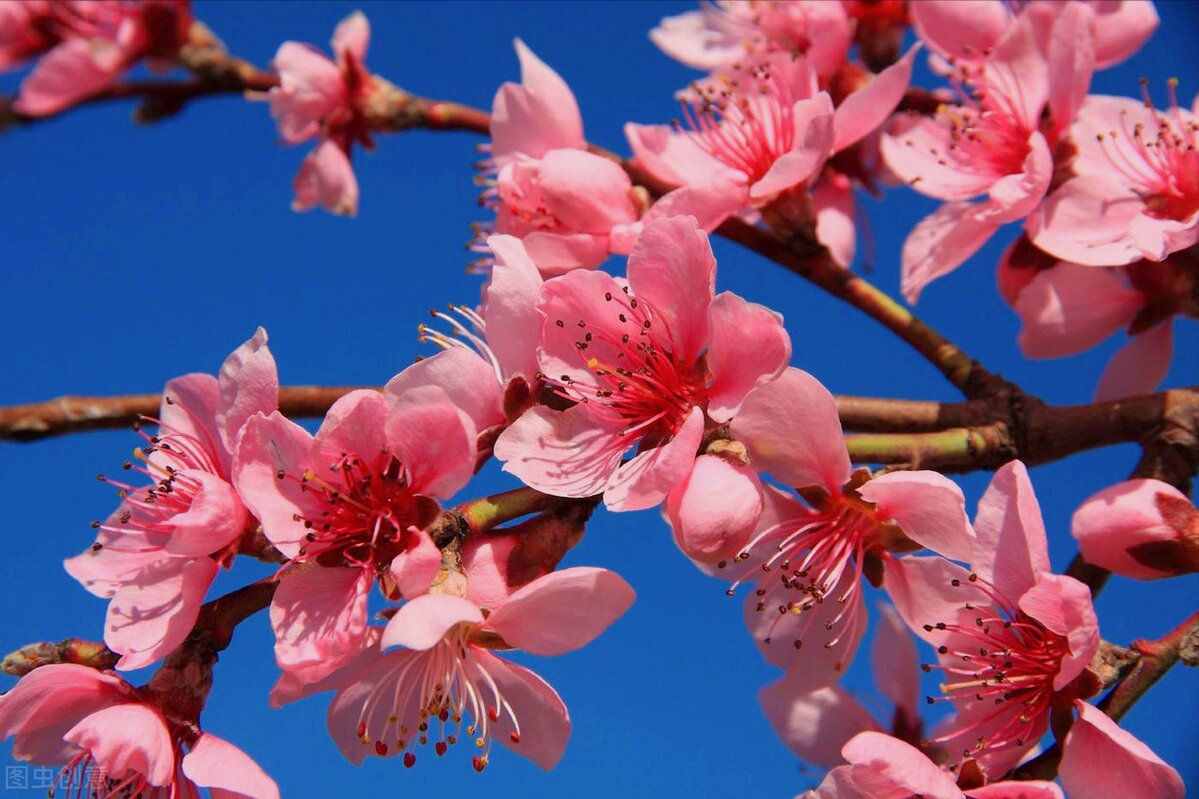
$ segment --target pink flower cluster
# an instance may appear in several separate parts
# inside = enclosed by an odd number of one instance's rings
[[[189,0],[14,0],[0,4],[0,70],[13,69],[36,57],[38,61],[23,82],[13,107],[19,113],[35,117],[55,114],[110,87],[128,70],[144,58],[152,69],[169,70],[181,46],[187,41],[192,19]]]

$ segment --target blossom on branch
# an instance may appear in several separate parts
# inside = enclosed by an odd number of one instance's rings
[[[369,596],[375,582],[388,598],[414,597],[427,591],[441,564],[441,555],[426,529],[442,510],[436,499],[449,497],[466,484],[475,469],[477,430],[473,421],[441,386],[427,385],[395,394],[362,389],[343,396],[329,410],[315,437],[278,413],[250,418],[237,455],[237,485],[247,505],[260,517],[265,535],[297,568],[283,576],[271,606],[277,665],[309,682],[321,679],[346,663],[366,646]]]
[[[777,481],[796,488],[803,502],[772,486],[763,487],[764,508],[755,528],[734,557],[715,563],[718,575],[734,581],[729,594],[745,582],[755,587],[745,600],[745,620],[763,656],[774,665],[792,672],[793,691],[810,691],[835,683],[852,661],[867,624],[860,582],[864,576],[876,584],[893,561],[883,556],[889,551],[909,551],[924,547],[961,561],[970,558],[972,536],[960,488],[942,475],[928,471],[900,471],[869,479],[865,471],[853,472],[842,436],[834,398],[814,377],[791,367],[780,377],[751,392],[730,424],[730,434],[745,446],[753,469],[771,473]]]
[[[211,788],[213,796],[229,799],[279,799],[279,791],[275,783],[244,751],[166,710],[158,699],[142,689],[136,689],[118,677],[76,664],[51,664],[35,669],[0,698],[0,739],[14,737],[13,752],[16,758],[42,765],[63,766],[55,784],[65,786],[72,794],[107,799],[122,797],[198,797],[200,787]]]
[[[517,590],[487,613],[466,598],[443,593],[429,593],[409,601],[392,616],[378,643],[364,650],[355,661],[326,681],[299,691],[288,690],[277,697],[288,701],[313,692],[337,689],[328,711],[329,731],[344,756],[358,765],[369,755],[385,757],[402,755],[406,767],[416,764],[418,748],[431,742],[438,757],[461,740],[479,750],[472,756],[473,767],[481,772],[489,762],[492,743],[497,742],[548,770],[554,767],[563,754],[570,732],[570,716],[555,690],[533,672],[492,653],[517,648],[544,657],[577,650],[598,636],[630,607],[635,597],[632,588],[615,573],[598,568],[576,567],[550,573]]]
[[[317,145],[305,158],[293,182],[295,197],[291,208],[296,211],[307,211],[319,205],[334,214],[354,216],[358,211],[359,187],[350,162],[352,146],[356,143],[371,151],[375,146],[365,114],[365,107],[375,87],[375,78],[366,69],[364,62],[370,38],[369,22],[362,12],[355,12],[338,23],[331,41],[334,59],[329,58],[310,45],[289,41],[280,46],[272,62],[281,82],[264,95],[256,95],[251,99],[267,99],[282,140],[288,144],[296,144],[320,136]]]
[[[752,388],[779,375],[790,356],[790,341],[777,314],[730,293],[714,294],[716,265],[709,242],[692,217],[678,217],[648,222],[630,255],[627,282],[600,272],[576,271],[545,282],[537,308],[543,318],[538,359],[542,376],[567,409],[539,405],[526,412],[501,434],[494,448],[505,469],[532,487],[557,496],[584,497],[603,492],[605,504],[612,510],[637,510],[657,505],[690,474],[705,431],[729,420]],[[635,445],[638,452],[626,463],[622,456]]]
[[[0,3],[0,70],[11,68],[34,56],[42,56],[23,82],[13,108],[19,113],[35,117],[56,114],[108,88],[142,58],[152,70],[168,71],[186,40],[193,20],[189,0],[19,0]]]
[[[958,714],[931,742],[946,747],[953,765],[973,759],[990,779],[1005,773],[1038,743],[1048,728],[1051,709],[1094,694],[1099,682],[1086,670],[1101,643],[1090,588],[1072,577],[1054,574],[1050,569],[1045,531],[1036,497],[1023,464],[1015,460],[999,470],[978,505],[971,572],[941,558],[914,557],[898,558],[890,562],[885,585],[902,617],[917,634],[937,648],[939,665],[932,667],[944,673],[941,701],[953,701]]]
[[[152,480],[147,487],[101,478],[118,488],[122,503],[98,528],[97,540],[87,551],[64,562],[66,570],[93,594],[110,600],[105,627],[105,642],[122,656],[118,669],[143,668],[175,649],[191,631],[206,592],[222,565],[229,567],[236,553],[238,540],[251,528],[253,519],[233,485],[232,456],[246,421],[252,414],[269,413],[277,406],[278,382],[275,362],[268,348],[266,332],[262,329],[225,359],[218,376],[194,373],[167,382],[160,413],[156,435],[139,431],[146,444],[125,467]]]
[[[1136,479],[1123,482],[1099,492],[1083,502],[1072,517],[1071,531],[1086,562],[1135,579],[1158,579],[1199,571],[1199,512],[1186,495],[1173,486],[1156,479]]]

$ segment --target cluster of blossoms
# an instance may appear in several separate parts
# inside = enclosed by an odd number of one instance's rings
[[[496,218],[476,226],[487,278],[480,307],[434,314],[451,332],[421,328],[443,350],[403,370],[380,390],[353,390],[334,402],[314,434],[279,412],[277,367],[261,328],[212,374],[187,374],[166,384],[160,412],[126,469],[146,479],[111,480],[121,499],[88,550],[64,563],[69,574],[109,603],[103,638],[121,672],[164,663],[151,682],[136,688],[114,672],[66,662],[35,669],[0,699],[0,735],[15,738],[15,756],[76,772],[99,767],[95,796],[278,796],[276,785],[247,755],[199,726],[217,648],[202,658],[205,600],[218,573],[243,555],[275,563],[269,611],[279,678],[269,698],[277,706],[329,691],[328,731],[345,758],[442,756],[463,740],[481,772],[498,744],[549,770],[564,756],[571,718],[554,688],[503,651],[558,656],[590,644],[632,606],[634,590],[611,570],[557,565],[582,531],[543,508],[602,504],[613,513],[660,507],[683,556],[745,598],[745,626],[765,660],[785,673],[759,695],[766,717],[793,752],[832,770],[810,797],[1084,798],[1099,795],[1097,763],[1123,780],[1116,795],[1182,798],[1181,776],[1090,702],[1101,690],[1099,625],[1087,585],[1051,570],[1044,523],[1024,464],[1000,467],[970,522],[961,488],[936,471],[854,469],[832,394],[813,376],[791,365],[793,347],[780,314],[717,287],[709,232],[730,218],[767,226],[792,245],[821,246],[846,269],[856,253],[855,191],[898,179],[946,204],[915,228],[903,252],[903,290],[908,299],[970,257],[1001,225],[1025,219],[1025,231],[1001,265],[1001,289],[1026,324],[1020,343],[1032,357],[1075,353],[1126,324],[1135,337],[1102,380],[1099,395],[1110,398],[1155,387],[1166,370],[1171,317],[1195,314],[1199,205],[1196,115],[1183,109],[1087,95],[1091,72],[1129,57],[1157,25],[1150,3],[836,3],[792,2],[720,2],[663,22],[651,38],[671,56],[710,73],[679,92],[683,123],[626,126],[630,146],[657,199],[615,160],[587,149],[579,108],[566,82],[518,40],[521,82],[501,85],[493,103],[482,203]],[[139,58],[171,59],[192,23],[186,3],[26,2],[0,5],[0,68],[45,52],[22,88],[18,112],[48,115],[101,90]],[[372,104],[390,85],[364,68],[370,26],[359,12],[336,27],[332,59],[303,44],[284,42],[273,61],[280,83],[264,95],[286,144],[318,139],[295,179],[295,208],[356,214],[359,188],[349,161],[354,142],[372,148]],[[1199,511],[1173,486],[1138,479],[1102,491],[1078,508],[1072,528],[1086,561],[1141,580],[1199,571]],[[493,456],[538,499],[502,521],[535,515],[511,528],[471,528],[467,502],[449,506]],[[884,725],[838,685],[868,628],[865,582],[888,593],[875,638],[876,677],[896,712]],[[908,15],[937,70],[954,85],[929,116],[899,114],[919,47],[899,53]],[[919,673],[909,632],[935,648],[942,695],[955,711],[927,734],[918,707]],[[1049,732],[1051,715],[1071,726],[1061,741],[1060,784],[1010,778]],[[611,254],[628,255],[623,278],[600,269]]]

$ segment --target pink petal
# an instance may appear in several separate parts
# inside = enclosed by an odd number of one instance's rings
[[[333,673],[309,682],[302,673],[282,671],[270,691],[269,697],[271,707],[278,708],[306,697],[332,690],[341,690],[363,678],[363,674],[379,663],[382,658],[378,644],[384,627],[371,625],[367,630],[363,648],[351,659]],[[401,654],[397,652],[388,655]]]
[[[291,207],[294,212],[308,211],[319,205],[335,215],[356,216],[358,211],[359,187],[346,151],[331,139],[322,139],[313,151],[306,156],[293,181],[294,200]]]
[[[992,0],[966,3],[953,0],[933,0],[913,4],[910,11],[913,25],[919,38],[941,56],[976,61],[996,45],[1011,24],[1012,18],[1003,3]]]
[[[370,39],[370,25],[366,15],[359,11],[354,11],[339,22],[332,37],[331,43],[333,52],[339,56],[345,51],[351,54],[360,62],[365,59]]]
[[[934,471],[901,471],[882,475],[869,481],[858,490],[862,498],[877,505],[879,517],[897,522],[905,534],[924,547],[950,559],[966,562],[972,561],[974,533],[966,516],[964,496],[957,484]]]
[[[1051,631],[1067,638],[1070,650],[1069,656],[1063,659],[1058,673],[1054,678],[1054,690],[1061,690],[1085,669],[1098,649],[1100,641],[1098,622],[1092,603],[1090,589],[1078,580],[1065,575],[1043,574],[1033,588],[1019,598],[1019,608]]]
[[[703,411],[697,407],[692,409],[680,428],[665,443],[639,453],[627,462],[619,465],[609,479],[604,490],[604,501],[607,508],[614,511],[642,510],[656,506],[691,472],[704,431]]]
[[[531,381],[539,370],[536,358],[536,348],[539,343],[542,320],[535,307],[543,282],[537,266],[530,258],[523,244],[516,237],[496,235],[488,238],[487,243],[495,258],[490,280],[484,290],[484,306],[482,314],[487,326],[487,340],[499,363],[505,378],[519,374]]]
[[[281,138],[287,143],[299,143],[319,133],[320,121],[331,113],[343,102],[346,90],[340,70],[328,57],[312,46],[288,40],[280,46],[273,60],[273,65],[280,78],[280,86],[268,93],[271,115],[275,118]]]
[[[654,322],[660,331],[664,328],[674,346],[673,355],[679,363],[692,364],[708,343],[708,310],[714,295],[716,263],[707,234],[697,227],[696,219],[689,217],[676,217],[669,219],[654,220],[647,224],[629,256],[627,274],[635,296],[649,304],[654,313]]]
[[[1129,396],[1153,393],[1165,378],[1171,364],[1173,352],[1172,319],[1168,319],[1153,328],[1134,336],[1112,357],[1104,371],[1094,395],[1095,401],[1122,399]]]
[[[858,732],[880,729],[878,723],[850,692],[837,685],[805,693],[796,690],[798,671],[791,671],[778,680],[763,687],[758,694],[759,703],[773,730],[787,748],[797,756],[820,767],[831,768],[845,762],[840,754],[842,746]]]
[[[857,209],[851,183],[847,177],[826,169],[810,190],[812,204],[816,213],[816,236],[818,241],[827,248],[834,261],[845,268],[853,262],[856,246],[855,216]]]
[[[676,544],[692,560],[713,564],[734,558],[746,545],[762,511],[761,485],[755,469],[714,455],[701,455],[695,461],[694,466],[687,478],[675,487],[667,499],[666,509]]]
[[[501,712],[491,727],[492,738],[514,752],[530,760],[544,770],[551,770],[562,757],[571,731],[569,714],[561,699],[551,686],[530,670],[502,659],[484,650],[473,647],[468,664],[477,682],[484,685],[493,682],[509,705],[519,724],[519,742],[513,741],[512,734],[518,731],[508,712]],[[485,673],[489,680],[480,676]]]
[[[1178,772],[1159,758],[1150,748],[1095,707],[1077,699],[1074,704],[1080,715],[1065,739],[1059,773],[1061,783],[1071,797],[1111,796],[1150,797],[1157,799],[1182,799],[1185,793],[1183,781]]]
[[[193,469],[186,469],[176,472],[181,479],[199,485],[186,511],[171,517],[165,524],[173,529],[165,544],[164,551],[172,555],[199,557],[215,553],[232,543],[245,531],[250,521],[250,517],[233,486],[221,478],[206,472]]]
[[[671,185],[738,185],[740,200],[733,207],[748,203],[748,188],[745,175],[728,167],[699,146],[692,135],[663,125],[649,126],[627,123],[624,130],[636,161],[656,178]]]
[[[159,418],[162,430],[192,437],[203,443],[210,452],[219,456],[224,455],[215,421],[220,400],[220,390],[218,380],[209,374],[191,373],[168,381],[163,390],[164,398],[160,407]]]
[[[23,81],[12,109],[29,116],[45,116],[59,112],[104,89],[116,81],[122,71],[129,65],[130,59],[120,46],[106,39],[72,38],[58,45],[42,56],[32,71]]]
[[[88,591],[98,597],[109,599],[125,585],[136,580],[142,570],[164,559],[165,553],[159,541],[138,540],[138,536],[107,535],[103,530],[96,543],[102,545],[100,550],[90,547],[79,555],[64,560],[64,569]],[[123,544],[146,548],[130,552],[119,551],[111,546],[119,538]],[[119,518],[126,507],[123,503],[109,519],[109,523]]]
[[[403,464],[413,491],[443,498],[451,496],[466,485],[473,473],[476,456],[477,431],[469,416],[455,406],[446,391],[435,384],[409,390],[390,402],[391,407],[386,426],[387,440],[391,449]],[[495,385],[489,381],[487,387]]]
[[[831,150],[837,152],[844,150],[881,126],[900,102],[910,83],[914,59],[919,48],[918,44],[912,46],[902,58],[873,77],[866,86],[848,95],[834,111],[834,138]]]
[[[383,396],[393,404],[407,391],[427,386],[436,386],[443,389],[451,403],[470,418],[477,432],[506,421],[502,406],[501,386],[494,368],[474,350],[467,347],[453,347],[408,366],[385,385]],[[504,329],[497,329],[497,337],[505,333]]]
[[[544,231],[537,231],[523,236],[522,241],[530,257],[545,277],[560,275],[576,269],[594,269],[605,261],[610,255],[609,237],[583,233],[567,234]]]
[[[897,611],[914,634],[935,646],[941,644],[948,636],[946,632],[935,629],[927,630],[923,628],[942,622],[949,623],[957,618],[963,607],[963,592],[952,585],[953,581],[968,582],[969,571],[941,557],[894,557],[887,562],[884,586]]]
[[[388,569],[405,599],[412,598],[426,592],[437,575],[442,561],[441,552],[426,531],[411,527],[404,534],[405,551],[395,556]]]
[[[500,634],[509,645],[536,655],[558,655],[581,648],[596,638],[631,607],[635,597],[633,589],[615,573],[605,569],[586,567],[574,567],[553,572],[535,580],[515,592],[488,617],[484,627]]]
[[[307,493],[301,490],[301,476],[311,467],[312,435],[277,411],[268,416],[255,416],[246,421],[234,461],[234,482],[244,503],[261,522],[265,536],[288,558],[296,558],[308,532],[301,520],[309,515],[309,508],[319,511]]]
[[[1146,259],[1157,261],[1163,260],[1171,254],[1187,248],[1199,241],[1199,212],[1193,211],[1183,219],[1162,218],[1152,211],[1146,209],[1132,219],[1129,224],[1128,233],[1135,245]]]
[[[989,240],[1000,224],[985,215],[983,204],[947,203],[917,224],[905,241],[902,253],[901,291],[907,302],[914,304],[927,284],[951,272],[973,255]]]
[[[237,436],[246,420],[255,413],[270,414],[278,407],[278,379],[276,363],[267,345],[267,332],[259,326],[253,337],[238,348],[225,360],[219,371],[220,403],[215,419],[225,449],[230,452],[235,451]]]
[[[132,670],[144,667],[167,655],[183,643],[195,624],[205,596],[219,569],[218,564],[209,557],[189,558],[180,557],[166,559],[144,569],[134,579],[118,590],[109,604],[105,625],[105,642],[113,651],[123,654],[116,667],[123,670]]]
[[[395,705],[379,701],[379,695],[393,694],[402,687],[397,683],[397,674],[410,673],[428,663],[430,653],[407,650],[400,650],[383,653],[376,647],[370,647],[340,674],[338,692],[327,709],[327,727],[334,742],[345,758],[360,766],[367,756],[380,754],[373,744],[378,741],[391,744],[395,729],[392,717],[412,730],[427,719],[421,715],[424,710],[420,705],[421,690],[404,690]],[[383,756],[394,756],[402,751],[397,747],[389,747]],[[387,709],[385,714],[378,712],[380,705]],[[368,707],[375,712],[368,714],[364,712]],[[360,724],[366,724],[364,733]]]
[[[1099,2],[1094,4],[1097,13],[1094,22],[1096,69],[1105,69],[1128,59],[1142,47],[1161,22],[1151,0],[1122,0],[1116,3]]]
[[[596,234],[607,234],[614,225],[635,221],[638,215],[630,196],[632,185],[628,175],[620,165],[608,159],[583,150],[557,149],[546,153],[541,160],[539,172],[539,185],[551,214],[569,229]]]
[[[992,169],[963,169],[957,159],[945,157],[954,153],[951,123],[947,118],[910,117],[901,115],[894,118],[880,140],[880,150],[889,169],[904,182],[920,193],[947,201],[963,201],[984,193],[991,187],[997,177]]]
[[[1095,68],[1095,38],[1079,33],[1093,27],[1096,17],[1091,8],[1081,3],[1067,3],[1060,7],[1052,26],[1048,49],[1049,87],[1048,104],[1053,115],[1055,135],[1064,135],[1080,109],[1090,87],[1091,78]]]
[[[744,184],[736,181],[718,179],[707,183],[685,185],[669,192],[656,201],[641,219],[644,224],[655,219],[677,216],[694,216],[700,228],[709,232],[715,229],[746,203],[746,192]]]
[[[373,460],[387,445],[384,431],[389,409],[386,400],[378,391],[363,389],[349,392],[336,400],[327,412],[312,443],[313,462],[317,467],[318,473],[327,472],[330,465],[338,463],[347,455],[357,455],[369,461]]]
[[[809,179],[817,172],[832,152],[834,143],[834,114],[832,100],[826,92],[821,92],[814,97],[796,102],[793,107],[796,144],[792,150],[776,160],[764,176],[750,187],[750,198],[757,200],[767,198]]]
[[[132,699],[132,688],[119,677],[77,664],[52,664],[38,668],[24,676],[15,686],[0,696],[0,741],[14,736],[12,752],[15,759],[43,764],[66,764],[78,751],[76,746],[63,740],[63,735],[83,718],[97,711]]]
[[[858,767],[863,767],[896,786],[928,799],[962,799],[963,794],[957,787],[952,775],[942,770],[917,749],[911,745],[883,733],[867,731],[858,734],[843,747],[842,754],[848,761]]]
[[[992,783],[978,788],[971,789],[970,799],[1065,799],[1065,795],[1057,785],[1051,782],[1025,780],[1021,781],[1005,781]]]
[[[88,715],[64,735],[64,739],[90,751],[97,766],[111,776],[119,780],[130,772],[143,775],[150,785],[161,787],[172,784],[175,770],[175,754],[171,735],[162,716],[148,706],[131,702],[112,706]]]
[[[701,70],[709,70],[729,64],[744,54],[744,45],[736,30],[723,30],[719,23],[709,25],[711,17],[718,19],[726,10],[711,10],[704,7],[697,11],[690,11],[661,19],[658,26],[652,29],[649,34],[651,41],[668,56],[690,67]]]
[[[1132,263],[1144,257],[1128,232],[1129,225],[1144,208],[1142,201],[1119,181],[1105,176],[1084,173],[1069,180],[1049,195],[1028,221],[1028,232],[1036,247],[1062,260],[1090,266],[1117,266]]]
[[[537,57],[519,38],[514,42],[521,67],[521,84],[504,83],[494,98],[491,119],[492,152],[497,157],[519,152],[538,159],[552,149],[566,148],[583,149],[585,145],[580,114],[574,95],[561,77]]]
[[[1173,486],[1154,479],[1139,479],[1123,482],[1103,490],[1084,501],[1072,517],[1071,530],[1086,562],[1137,579],[1155,579],[1172,575],[1173,571],[1166,571],[1151,564],[1156,560],[1148,555],[1166,543],[1177,541],[1184,534],[1169,524],[1162,514],[1167,502],[1182,507],[1190,506],[1190,500]],[[1137,553],[1142,553],[1142,561],[1137,558]]]
[[[214,799],[220,799],[222,793],[231,797],[249,797],[253,799],[277,799],[280,795],[276,783],[244,752],[230,743],[210,733],[202,733],[182,760],[182,772],[199,786],[212,788]]]
[[[1039,505],[1025,466],[1021,461],[1011,461],[997,471],[979,503],[974,527],[976,535],[973,561],[974,571],[1010,598],[1018,597],[1037,583],[1039,576],[1051,572],[1045,531]]]
[[[731,292],[723,292],[714,298],[709,308],[709,343],[706,362],[712,376],[708,394],[708,415],[717,422],[728,422],[738,411],[750,391],[779,377],[788,364],[791,354],[791,343],[780,315],[764,306],[748,302]]]
[[[921,682],[918,656],[909,629],[893,606],[880,602],[878,608],[881,617],[875,631],[871,649],[871,666],[876,684],[881,694],[892,702],[898,710],[902,710],[908,722],[913,723],[920,718]]]
[[[792,612],[780,613],[774,606],[757,611],[759,597],[748,595],[744,611],[746,624],[766,662],[792,672],[796,692],[807,692],[828,686],[839,680],[851,664],[867,625],[861,590],[848,590],[851,583],[859,578],[851,570],[847,570],[836,585],[830,587],[826,593],[829,599],[797,614]],[[831,625],[834,619],[843,614],[846,618],[836,625]],[[849,598],[844,603],[835,599],[848,594]]]
[[[760,386],[749,394],[731,424],[732,435],[748,447],[754,468],[773,474],[777,480],[793,487],[823,486],[835,494],[849,478],[851,467],[843,438],[835,401],[827,389],[808,373],[789,366],[776,381]],[[788,424],[780,427],[778,419],[788,419]]]
[[[405,603],[388,623],[383,633],[380,644],[383,649],[401,645],[411,650],[424,651],[430,649],[440,642],[454,626],[461,623],[480,624],[484,619],[478,607],[467,599],[447,594],[423,594]]]
[[[317,567],[288,574],[280,582],[270,608],[270,620],[275,636],[275,659],[281,670],[298,672],[307,683],[329,675],[357,655],[365,645],[367,630],[367,601],[373,581],[370,570],[338,567]]]
[[[1050,269],[1039,271],[1019,294],[1014,309],[1024,323],[1018,340],[1024,356],[1032,358],[1058,358],[1079,353],[1091,348],[1130,322],[1145,301],[1145,297],[1141,292],[1127,286],[1113,270],[1062,262]]]
[[[516,476],[528,486],[556,496],[585,497],[601,493],[620,463],[628,442],[620,440],[618,430],[606,428],[596,423],[586,406],[577,405],[561,413],[540,405],[526,412],[503,432],[497,440],[494,449],[495,456],[504,463],[503,470]]]
[[[621,301],[607,298],[620,298],[626,286],[605,272],[577,270],[544,283],[537,307],[543,321],[541,331],[541,347],[538,353],[540,371],[559,380],[565,376],[588,383],[594,379],[594,374],[579,355],[579,342],[585,342],[591,356],[602,362],[614,363],[622,351],[616,344],[624,333],[640,333],[640,325],[635,331],[626,326],[631,323],[619,321],[625,309]],[[592,341],[585,340],[586,332],[594,332]]]

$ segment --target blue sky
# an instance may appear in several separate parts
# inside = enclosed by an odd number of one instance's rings
[[[3,253],[0,259],[0,404],[28,402],[65,394],[151,392],[179,373],[216,370],[225,354],[264,325],[285,384],[381,384],[429,348],[416,342],[416,327],[434,306],[477,300],[480,278],[466,273],[470,221],[484,219],[472,180],[476,135],[418,132],[379,138],[379,152],[355,158],[363,198],[358,220],[290,212],[290,181],[307,147],[280,148],[266,105],[228,97],[198,101],[177,118],[143,129],[130,124],[130,105],[110,104],[0,135]],[[593,645],[568,657],[523,660],[555,686],[571,710],[575,730],[564,760],[551,774],[502,751],[479,776],[461,751],[438,759],[423,751],[415,769],[374,758],[358,769],[342,759],[324,731],[324,697],[271,711],[265,695],[276,675],[265,613],[244,624],[220,662],[204,725],[249,751],[279,782],[286,796],[367,795],[369,791],[458,793],[478,789],[528,796],[792,796],[819,778],[776,741],[757,708],[756,691],[778,673],[762,662],[741,624],[741,604],[679,555],[657,513],[598,514],[567,564],[604,566],[619,571],[639,593],[634,609]],[[670,94],[697,75],[659,53],[645,34],[662,17],[695,7],[687,3],[251,3],[198,1],[196,11],[234,52],[263,66],[286,38],[326,46],[336,22],[356,7],[368,13],[374,31],[367,66],[414,93],[487,107],[500,82],[519,78],[511,41],[518,35],[569,82],[579,99],[589,140],[624,153],[623,122],[661,122],[678,115]],[[0,447],[0,471],[10,508],[0,569],[0,600],[9,604],[0,635],[5,652],[29,641],[100,636],[105,605],[70,580],[58,563],[91,543],[90,520],[107,515],[116,500],[94,475],[117,470],[139,439],[126,430]],[[793,364],[812,372],[836,393],[945,400],[959,397],[926,363],[868,319],[754,255],[717,240],[718,286],[781,311],[794,343]],[[1017,320],[994,291],[994,263],[1013,227],[959,271],[927,288],[916,312],[984,363],[1052,403],[1085,402],[1118,341],[1063,361],[1028,362],[1016,350]],[[1069,515],[1084,497],[1127,476],[1139,454],[1130,444],[1033,470],[1056,566],[1063,569],[1076,550],[1068,531]],[[1095,76],[1093,92],[1136,95],[1142,75],[1164,101],[1166,77],[1178,76],[1186,101],[1199,89],[1195,5],[1159,3],[1164,25],[1152,43],[1126,65]],[[1199,790],[1194,720],[1199,714],[1199,675],[1177,668],[1128,715],[1126,724]],[[1144,584],[1115,578],[1097,601],[1102,632],[1115,643],[1162,634],[1194,609],[1199,578]],[[900,189],[884,204],[868,203],[874,243],[870,279],[897,295],[899,249],[908,230],[936,204]],[[1171,386],[1198,383],[1199,337],[1195,323],[1179,324]],[[260,565],[243,561],[217,585],[229,590],[266,572]],[[490,468],[462,499],[514,485]],[[988,475],[962,478],[971,514]],[[850,687],[871,693],[865,657],[847,677]],[[19,75],[4,75],[0,91],[15,90]],[[14,763],[5,744],[0,762]]]

